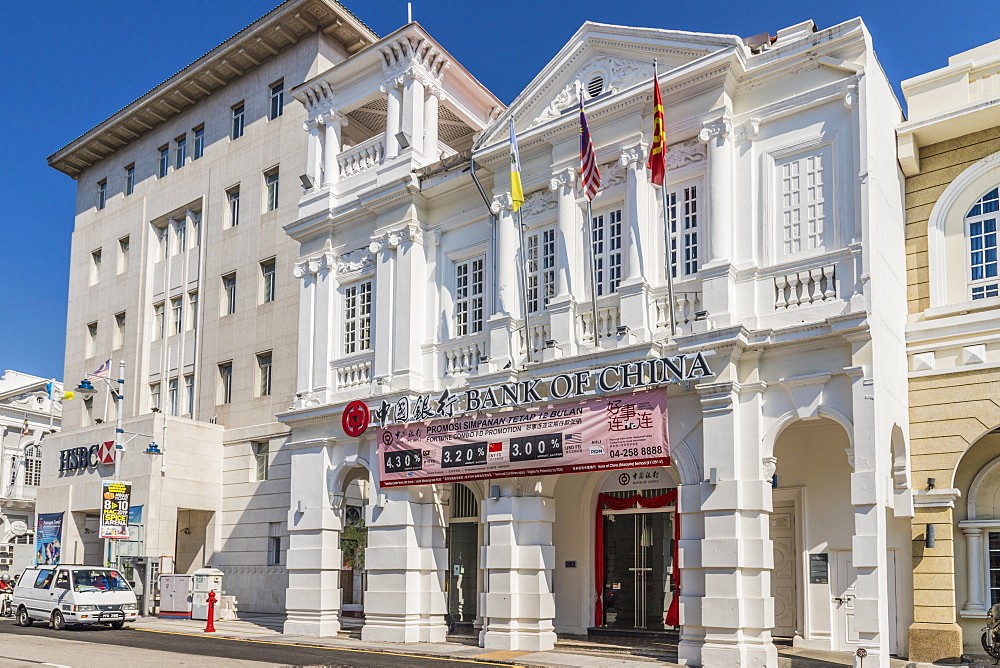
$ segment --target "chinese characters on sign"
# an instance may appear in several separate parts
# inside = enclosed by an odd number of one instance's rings
[[[539,409],[480,414],[473,418],[428,421],[378,429],[378,449],[381,487],[522,476],[593,471],[669,464],[666,399],[664,388],[607,398],[596,398],[572,404]]]
[[[100,538],[128,538],[128,529],[130,505],[131,482],[115,481],[103,481],[100,529]]]

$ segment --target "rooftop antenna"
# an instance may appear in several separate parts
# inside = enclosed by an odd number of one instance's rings
[[[412,2],[408,2],[407,5],[407,11],[408,19],[407,24],[412,23],[413,20],[412,15]]]

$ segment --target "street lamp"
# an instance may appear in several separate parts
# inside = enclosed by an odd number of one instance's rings
[[[124,449],[121,443],[121,436],[124,432],[122,425],[122,409],[125,366],[124,360],[119,361],[119,376],[117,380],[117,391],[110,379],[103,376],[93,376],[105,381],[113,394],[116,411],[116,424],[114,442],[115,457],[114,466],[114,479],[119,480],[120,460],[123,455]],[[97,390],[88,378],[84,378],[76,389],[76,393],[85,400],[91,399],[97,394]]]

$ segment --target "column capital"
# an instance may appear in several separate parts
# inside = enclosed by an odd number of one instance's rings
[[[315,275],[323,271],[332,269],[336,263],[337,257],[330,249],[326,249],[321,252],[301,259],[295,263],[292,272],[296,278],[303,278],[308,275]]]
[[[714,139],[719,139],[721,144],[732,133],[732,124],[731,120],[726,114],[710,121],[705,122],[697,137],[703,142],[707,143]]]
[[[558,191],[560,187],[564,187],[571,191],[576,181],[577,174],[575,168],[568,167],[561,170],[554,172],[552,177],[549,182],[549,189],[552,191]]]
[[[511,193],[505,192],[494,197],[493,201],[490,206],[490,210],[496,215],[511,214],[513,211],[513,205]]]
[[[399,87],[403,85],[404,81],[403,76],[391,76],[381,84],[379,88],[380,92],[384,93],[388,93],[391,91],[398,91]]]
[[[635,169],[644,167],[644,160],[646,156],[646,150],[641,143],[635,145],[623,148],[618,163],[623,167]]]
[[[371,253],[377,253],[384,250],[391,250],[396,249],[408,243],[422,243],[424,238],[423,230],[415,223],[408,223],[400,227],[392,230],[388,230],[376,235],[372,235],[368,248]]]
[[[323,124],[327,126],[346,126],[348,123],[348,119],[346,115],[337,110],[330,110],[317,116],[315,120],[316,124]]]

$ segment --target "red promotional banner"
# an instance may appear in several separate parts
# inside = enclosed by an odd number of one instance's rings
[[[481,414],[450,419],[405,424],[377,429],[380,487],[606,470],[611,469],[669,465],[666,388],[533,409]]]

